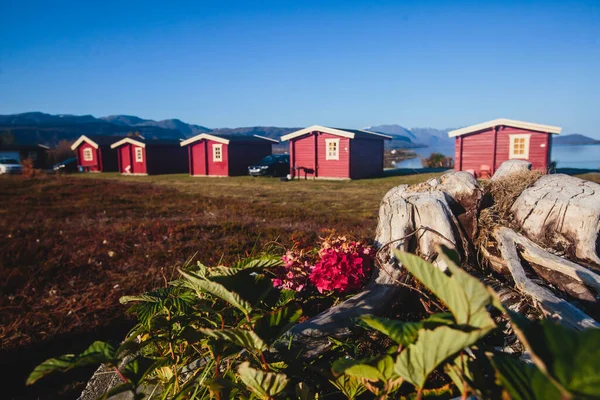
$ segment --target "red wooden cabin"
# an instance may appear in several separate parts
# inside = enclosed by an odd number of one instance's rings
[[[331,179],[358,179],[379,176],[383,174],[384,162],[384,140],[391,140],[390,136],[362,130],[333,128],[315,125],[304,129],[290,133],[281,137],[281,141],[290,141],[290,172],[292,176]]]
[[[115,136],[89,136],[82,135],[72,144],[71,149],[76,152],[77,164],[83,171],[90,172],[114,172],[118,171],[118,162],[116,153],[109,146],[120,138]]]
[[[187,153],[180,145],[180,141],[174,140],[146,140],[140,137],[127,137],[109,146],[117,151],[119,171],[124,174],[149,175],[180,173],[186,172],[188,167]]]
[[[456,137],[455,148],[455,171],[469,171],[477,177],[485,178],[492,175],[505,160],[518,159],[530,161],[533,169],[547,170],[550,161],[552,138],[552,134],[558,134],[562,131],[560,127],[544,125],[507,119],[498,119],[491,121],[455,130],[449,132],[449,137]]]
[[[249,166],[259,161],[272,153],[272,144],[279,141],[256,135],[216,135],[203,133],[181,142],[181,146],[187,146],[189,162],[189,172],[191,176],[232,176],[247,175]]]

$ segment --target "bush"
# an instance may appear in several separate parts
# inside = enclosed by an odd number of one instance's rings
[[[453,162],[453,158],[444,156],[443,154],[434,152],[427,158],[421,158],[421,162],[424,168],[452,168],[454,164]]]

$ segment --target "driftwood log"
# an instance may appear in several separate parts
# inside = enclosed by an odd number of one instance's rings
[[[304,357],[315,357],[328,347],[328,337],[340,338],[348,335],[358,316],[365,314],[379,314],[385,311],[392,302],[399,301],[411,291],[404,285],[406,276],[401,264],[393,257],[393,249],[399,249],[419,254],[442,270],[446,270],[443,260],[437,258],[436,250],[440,244],[455,249],[461,257],[463,264],[489,265],[494,273],[510,287],[511,308],[522,309],[513,299],[517,292],[540,313],[576,329],[600,326],[596,320],[579,308],[582,304],[597,314],[600,291],[600,276],[593,270],[600,267],[598,252],[600,248],[600,185],[564,175],[544,175],[531,187],[523,191],[515,200],[511,209],[512,227],[496,225],[489,234],[492,240],[477,248],[474,243],[480,228],[478,218],[483,205],[484,192],[479,184],[470,174],[463,172],[452,172],[415,186],[402,185],[391,189],[381,201],[376,238],[378,268],[363,291],[350,299],[296,326],[289,331],[285,341],[292,340]],[[504,184],[503,180],[512,179],[531,169],[531,164],[525,161],[510,161],[503,164],[492,178],[492,183]],[[476,254],[483,256],[483,263],[477,260]]]

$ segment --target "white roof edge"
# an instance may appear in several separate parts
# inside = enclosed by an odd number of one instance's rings
[[[364,129],[360,129],[360,131],[370,134],[382,137],[388,139],[393,139],[393,137],[389,135],[384,134],[377,132],[369,131]]]
[[[84,141],[89,144],[96,149],[98,149],[99,145],[85,135],[81,135],[71,146],[71,150],[73,150],[73,151]]]
[[[334,135],[348,138],[353,139],[355,135],[353,133],[318,125],[314,125],[303,129],[281,136],[280,140],[283,142],[312,132],[317,131],[328,133]]]
[[[211,140],[224,144],[229,144],[229,140],[221,138],[217,136],[212,135],[205,133],[203,133],[192,137],[185,140],[180,143],[180,146],[186,146],[197,141],[204,139]]]
[[[140,147],[145,148],[146,144],[144,143],[128,137],[111,144],[111,149],[114,149],[122,145],[127,143],[139,146]]]
[[[270,141],[274,143],[279,143],[279,141],[277,141],[277,140],[266,137],[259,135],[254,134],[253,137],[259,138],[265,140]]]
[[[49,150],[50,148],[51,147],[42,144],[38,144],[39,147]]]
[[[355,133],[346,131],[339,129],[331,128],[319,125],[314,125],[309,127],[284,135],[279,139],[283,142],[306,134],[311,132],[316,131],[327,133],[338,136],[353,139],[355,138]],[[390,136],[382,134],[364,130],[358,129],[354,129],[357,131],[363,132],[366,134],[382,137],[388,139],[393,139]]]
[[[555,134],[560,134],[562,128],[557,126],[545,125],[503,118],[501,118],[458,129],[448,132],[448,137],[455,137],[491,128],[495,126],[508,126],[530,130]]]

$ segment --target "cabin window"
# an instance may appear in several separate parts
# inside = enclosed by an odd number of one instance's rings
[[[135,150],[135,161],[138,162],[143,162],[143,149],[139,147],[136,147]]]
[[[83,160],[86,161],[93,161],[93,153],[91,148],[85,148],[83,151]]]
[[[326,149],[326,160],[339,160],[339,139],[325,139]]]
[[[222,151],[222,144],[214,144],[212,148],[213,150],[213,161],[216,162],[222,162],[222,156],[223,158]]]
[[[28,158],[32,160],[33,161],[37,161],[37,152],[33,151],[29,151],[28,154]]]
[[[528,159],[529,155],[529,144],[530,134],[521,134],[519,135],[510,135],[510,148],[509,159]]]

